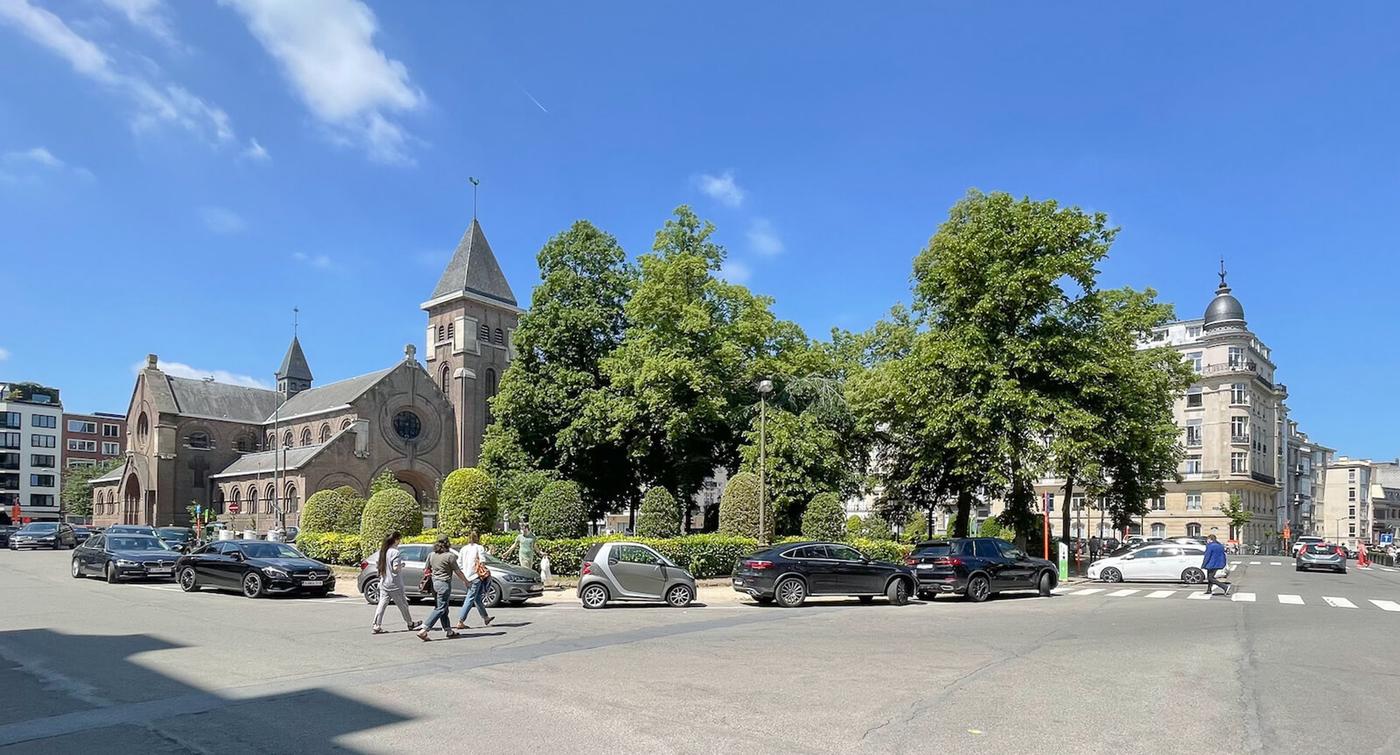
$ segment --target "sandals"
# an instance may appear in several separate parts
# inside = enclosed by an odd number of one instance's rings
[[[380,627],[372,627],[372,634],[377,635],[386,633],[386,631]]]
[[[408,630],[413,631],[421,629],[423,625],[421,621],[415,621],[408,625]]]
[[[455,639],[461,636],[458,632],[452,630],[448,630],[445,636],[449,639]]]
[[[416,635],[419,639],[425,642],[431,641],[431,639],[426,631],[419,631]]]

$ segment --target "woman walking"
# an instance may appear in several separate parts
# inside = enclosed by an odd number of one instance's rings
[[[428,633],[436,622],[440,621],[448,639],[459,635],[451,629],[449,616],[450,608],[451,580],[454,575],[466,583],[467,579],[459,565],[457,555],[451,551],[449,539],[445,536],[440,536],[433,546],[433,553],[429,555],[425,566],[430,578],[435,600],[434,609],[417,635],[422,641],[429,641]]]
[[[405,562],[398,549],[401,539],[401,532],[395,531],[388,534],[384,539],[379,550],[377,562],[378,573],[380,577],[378,601],[372,624],[372,634],[383,634],[382,622],[385,611],[390,601],[398,607],[410,631],[420,628],[420,624],[412,620],[401,574]]]
[[[466,621],[471,607],[476,606],[486,626],[490,625],[493,619],[487,612],[484,603],[486,593],[489,589],[491,579],[489,570],[485,565],[485,550],[479,543],[479,533],[472,531],[469,537],[469,543],[462,550],[463,570],[467,576],[468,590],[456,627],[458,629],[467,629]]]

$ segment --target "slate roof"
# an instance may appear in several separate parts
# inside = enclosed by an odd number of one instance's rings
[[[312,381],[313,377],[298,338],[294,337],[276,375],[278,379],[290,378],[299,380]]]
[[[261,423],[283,400],[283,396],[279,391],[164,375],[177,413],[251,423]]]
[[[97,477],[91,478],[88,483],[90,485],[101,483],[118,481],[125,470],[125,465],[121,465]]]
[[[471,226],[463,236],[432,294],[430,300],[454,294],[469,293],[517,307],[517,301],[477,220],[473,218]]]
[[[309,389],[296,394],[279,407],[275,404],[267,409],[256,421],[265,424],[274,422],[274,416],[283,419],[325,411],[349,404],[394,370],[392,367],[326,385]],[[275,394],[280,398],[281,394]]]
[[[244,454],[218,473],[209,476],[212,478],[272,472],[276,469],[287,470],[298,469],[329,444],[318,444],[318,445],[298,447],[286,449],[283,457],[278,460],[276,451],[267,451]]]

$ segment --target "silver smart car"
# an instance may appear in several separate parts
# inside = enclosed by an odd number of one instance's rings
[[[590,609],[603,608],[611,601],[662,601],[674,607],[685,607],[695,599],[697,583],[691,574],[648,546],[638,543],[621,541],[600,543],[592,546],[583,559],[577,594],[584,607]]]

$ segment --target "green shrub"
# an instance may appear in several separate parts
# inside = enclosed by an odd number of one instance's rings
[[[888,540],[892,538],[892,534],[888,525],[883,519],[873,515],[862,517],[853,515],[847,521],[847,538],[857,538],[875,540]]]
[[[341,496],[340,512],[334,531],[351,533],[358,532],[362,521],[362,516],[366,501],[352,486],[344,485],[333,490]]]
[[[301,551],[310,558],[330,564],[353,566],[357,564],[364,554],[360,535],[353,533],[323,532],[302,532],[295,543]]]
[[[674,537],[680,535],[680,507],[675,497],[663,487],[655,486],[645,492],[638,513],[635,530],[637,536],[661,538]]]
[[[549,483],[558,479],[557,473],[549,470],[527,470],[512,472],[504,476],[499,487],[498,500],[500,513],[517,523],[529,517],[533,502]]]
[[[393,488],[375,493],[365,504],[360,531],[361,547],[367,553],[377,549],[386,535],[396,530],[406,536],[419,534],[423,528],[423,518],[421,508],[411,495],[401,489]]]
[[[495,483],[487,473],[477,468],[462,468],[454,471],[447,476],[442,485],[438,507],[437,527],[450,536],[466,535],[473,531],[487,533],[494,529],[497,516],[497,494]]]
[[[980,523],[978,528],[977,535],[983,537],[1000,538],[1009,533],[995,518],[987,518]]]
[[[915,511],[905,525],[900,538],[902,542],[914,544],[930,539],[926,512],[919,512]]]
[[[371,498],[375,494],[384,490],[392,490],[401,489],[398,480],[392,472],[386,470],[378,475],[371,481],[370,492]]]
[[[339,489],[324,489],[316,492],[307,499],[300,517],[300,525],[303,531],[319,533],[340,531],[339,522],[345,503]]]
[[[854,538],[849,540],[850,544],[872,559],[897,563],[902,563],[912,550],[912,546],[887,539]]]
[[[845,535],[845,511],[836,493],[827,492],[816,495],[809,503],[802,519],[802,535],[807,538],[819,540],[835,540]]]
[[[538,538],[574,538],[583,534],[585,527],[585,512],[579,487],[576,483],[565,481],[554,481],[546,486],[532,504],[530,519],[531,527]]]
[[[758,477],[752,473],[742,472],[730,478],[722,495],[719,514],[719,533],[732,536],[757,538],[765,542],[771,541],[775,527],[770,503],[766,505],[762,517],[760,517],[760,488]],[[763,531],[760,533],[760,518],[763,520]]]

